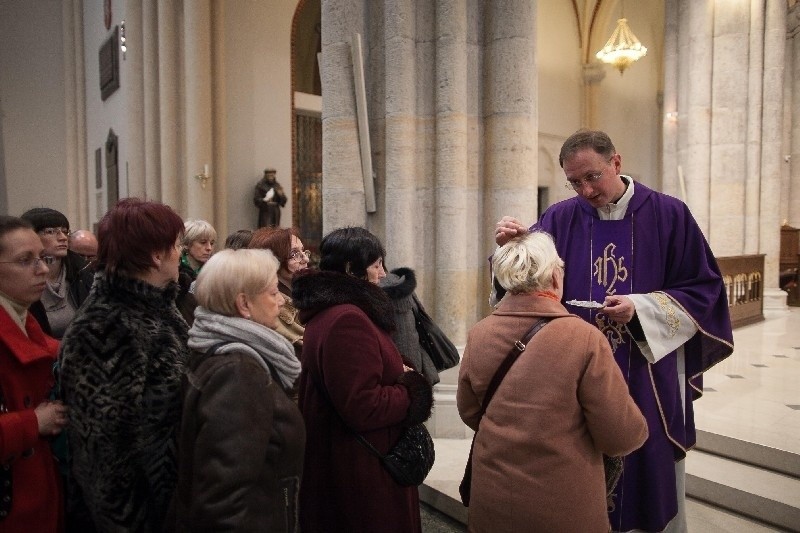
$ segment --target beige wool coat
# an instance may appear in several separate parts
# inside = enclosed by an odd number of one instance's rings
[[[474,449],[469,532],[607,532],[608,527],[602,454],[617,456],[629,453],[643,444],[648,434],[646,421],[631,397],[605,337],[594,327],[566,311],[562,304],[552,299],[531,294],[516,295],[508,294],[493,313],[475,325],[470,331],[460,368],[457,401],[459,413],[467,425],[478,431]],[[512,367],[497,390],[484,417],[480,418],[480,405],[493,375],[513,345],[542,316],[554,319],[537,333]]]

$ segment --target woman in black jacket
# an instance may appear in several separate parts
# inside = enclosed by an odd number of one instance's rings
[[[32,305],[30,310],[44,331],[57,339],[61,339],[77,311],[88,295],[92,285],[93,271],[87,267],[87,262],[80,255],[68,250],[70,229],[69,222],[65,215],[53,209],[41,207],[28,210],[20,217],[32,225],[34,230],[39,236],[44,247],[44,254],[53,257],[53,262],[49,267],[47,285],[40,300]]]

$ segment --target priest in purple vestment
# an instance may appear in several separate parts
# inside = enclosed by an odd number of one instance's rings
[[[702,395],[702,373],[732,353],[733,341],[726,292],[717,263],[700,229],[685,203],[621,176],[621,158],[608,135],[600,131],[579,130],[564,142],[559,158],[569,185],[579,194],[550,207],[533,227],[551,233],[566,267],[563,298],[567,308],[604,332],[629,386],[630,393],[647,419],[650,437],[640,449],[627,456],[609,517],[613,531],[685,531],[684,457],[696,442],[692,402]],[[495,236],[498,246],[510,238],[530,230],[513,217],[504,217],[497,224]],[[592,307],[589,302],[603,303],[604,307]]]

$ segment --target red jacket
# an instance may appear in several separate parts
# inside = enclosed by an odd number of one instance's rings
[[[11,465],[13,494],[10,513],[0,521],[0,532],[55,532],[63,530],[63,503],[60,477],[51,450],[49,441],[39,437],[37,420],[34,410],[49,394],[54,384],[52,369],[58,350],[58,341],[44,334],[32,315],[28,314],[26,322],[27,338],[4,309],[0,306],[0,386],[8,412],[0,413],[0,465]]]

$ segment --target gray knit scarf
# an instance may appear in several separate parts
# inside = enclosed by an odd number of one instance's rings
[[[226,341],[231,342],[217,349],[218,354],[237,352],[244,352],[256,358],[269,373],[269,368],[266,363],[272,364],[284,388],[291,389],[300,373],[301,365],[295,354],[293,346],[285,338],[275,331],[253,321],[238,317],[230,317],[211,312],[199,305],[195,310],[195,318],[189,333],[188,345],[191,349],[204,352],[216,344]]]

